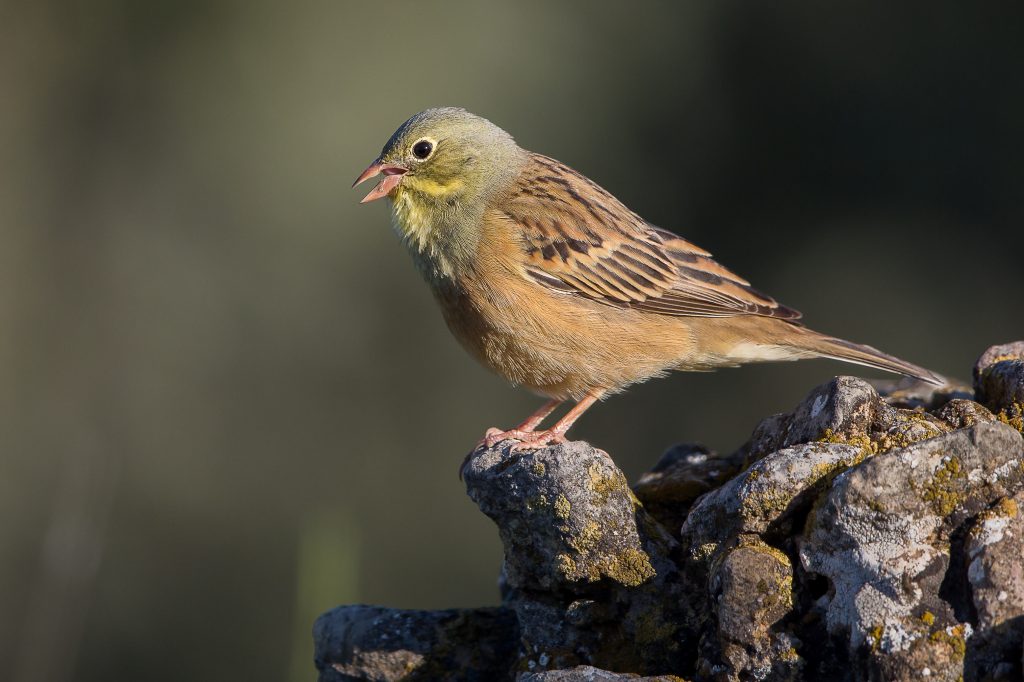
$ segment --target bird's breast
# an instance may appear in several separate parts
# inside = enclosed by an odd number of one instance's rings
[[[393,204],[393,226],[402,238],[411,242],[421,249],[427,246],[432,237],[434,219],[433,212],[421,202],[415,201],[409,192],[397,191]]]
[[[479,268],[447,284],[432,286],[450,331],[477,360],[514,384],[525,386],[548,397],[578,399],[593,389],[613,391],[658,374],[677,363],[692,346],[685,328],[672,318],[649,318],[559,293],[551,292],[501,267],[501,258],[481,257]]]

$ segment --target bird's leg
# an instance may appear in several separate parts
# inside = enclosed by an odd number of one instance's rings
[[[547,402],[520,424],[512,429],[504,431],[493,427],[487,430],[485,436],[477,446],[484,445],[491,447],[503,440],[512,439],[521,439],[524,435],[532,433],[547,417],[565,401],[554,399]]]
[[[459,479],[462,480],[465,468],[476,451],[485,446],[489,448],[504,440],[511,439],[520,439],[531,434],[547,417],[565,401],[554,399],[546,403],[515,428],[505,431],[493,427],[487,430],[485,437],[478,442],[474,449],[467,454],[459,468]]]
[[[565,434],[580,417],[588,409],[600,398],[604,391],[596,390],[590,392],[582,399],[551,428],[543,431],[530,431],[514,436],[519,442],[511,446],[511,451],[540,448],[551,443],[560,443],[565,441]]]

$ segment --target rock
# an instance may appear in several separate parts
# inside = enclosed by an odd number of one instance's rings
[[[522,453],[510,453],[509,442],[474,454],[463,471],[468,494],[496,524],[505,548],[506,604],[516,611],[521,631],[520,667],[533,671],[591,665],[611,671],[660,674],[680,667],[692,621],[673,553],[679,544],[643,508],[608,455],[578,441]]]
[[[848,441],[866,437],[881,412],[892,409],[885,405],[873,387],[864,380],[852,377],[841,376],[814,389],[793,412],[783,415],[776,415],[765,420],[755,429],[750,446],[750,459],[757,459],[767,454],[791,446],[829,438],[842,438]]]
[[[795,652],[800,642],[780,628],[780,624],[793,608],[793,569],[787,555],[752,536],[741,536],[737,545],[726,552],[712,575],[710,587],[711,603],[716,605],[717,637],[705,637],[697,669],[705,677],[719,676],[779,680],[794,679],[804,663]]]
[[[764,418],[745,445],[723,457],[691,443],[674,447],[632,489],[608,455],[582,442],[512,453],[509,442],[475,452],[464,469],[468,495],[497,525],[506,556],[499,580],[502,608],[423,612],[345,606],[323,615],[315,627],[317,666],[323,680],[663,680],[691,679],[730,682],[753,680],[1021,680],[1024,630],[1024,346],[1023,342],[986,350],[974,369],[978,403],[967,389],[952,384],[936,389],[905,382],[874,387],[863,380],[842,376],[816,388],[790,412]]]
[[[973,401],[964,399],[953,399],[936,411],[935,416],[948,424],[955,429],[970,427],[978,423],[997,421],[996,417],[987,408]]]
[[[814,442],[844,443],[863,448],[867,454],[875,454],[897,447],[904,447],[912,443],[951,430],[950,425],[921,409],[898,408],[887,404],[876,390],[863,379],[841,376],[814,389],[792,413],[768,417],[756,428],[749,447],[751,460],[793,445]]]
[[[680,528],[693,502],[703,494],[720,486],[741,470],[744,457],[741,451],[729,457],[722,457],[698,444],[679,444],[667,450],[652,470],[642,475],[632,489],[646,510],[666,528]]]
[[[896,379],[874,379],[868,381],[890,406],[915,410],[936,411],[951,400],[962,399],[971,400],[974,396],[972,387],[957,380],[946,379],[946,384],[938,386],[906,377]]]
[[[980,356],[975,365],[973,371],[975,391],[979,402],[984,404],[1004,422],[1020,431],[1024,431],[1024,340],[991,347]]]
[[[468,494],[486,515],[496,521],[506,552],[506,578],[511,586],[522,589],[547,590],[579,583],[591,583],[606,579],[623,586],[639,586],[656,574],[639,534],[636,503],[625,478],[607,455],[584,443],[570,443],[541,450],[508,454],[510,442],[501,447],[481,451],[467,463],[464,473]]]
[[[976,634],[967,650],[967,668],[979,671],[992,671],[991,679],[1024,679],[1018,656],[1024,636],[1024,514],[1024,492],[1019,491],[1011,497],[1002,497],[975,518],[966,540],[963,559],[968,562],[966,571],[976,618],[975,625]]]
[[[517,678],[517,682],[683,682],[681,678],[669,675],[663,676],[643,677],[628,673],[614,673],[589,666],[578,666],[570,669],[533,673],[525,673]]]
[[[723,547],[742,533],[766,534],[770,527],[784,522],[799,510],[809,508],[815,491],[827,484],[830,478],[863,459],[866,454],[859,448],[851,445],[828,443],[809,443],[783,449],[763,457],[724,485],[700,498],[693,507],[681,529],[683,544],[690,559],[709,563]]]
[[[509,672],[515,660],[518,636],[518,626],[514,613],[504,608],[456,609],[437,611],[403,610],[357,605],[338,607],[320,616],[314,625],[315,662],[320,682],[364,681],[387,682],[394,680],[422,681],[449,679],[484,682],[509,678]]]
[[[805,571],[827,577],[834,593],[827,604],[826,625],[830,633],[847,639],[850,657],[863,659],[866,670],[876,670],[885,679],[909,679],[927,666],[935,679],[954,680],[964,673],[965,642],[973,630],[968,618],[967,590],[955,567],[956,535],[970,519],[1022,486],[1024,447],[1020,434],[1003,424],[985,423],[876,456],[838,477],[809,523],[806,538],[801,544],[800,557]]]

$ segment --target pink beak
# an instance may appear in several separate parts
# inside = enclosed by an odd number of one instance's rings
[[[409,169],[400,165],[388,164],[376,160],[354,181],[353,188],[358,185],[378,175],[383,174],[383,178],[359,203],[365,203],[376,200],[388,195],[401,181],[403,176]]]

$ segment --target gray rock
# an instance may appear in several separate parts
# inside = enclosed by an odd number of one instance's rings
[[[509,442],[477,452],[467,463],[463,475],[469,495],[497,525],[505,550],[505,603],[516,611],[521,632],[520,668],[537,672],[591,664],[606,670],[656,674],[678,669],[687,649],[696,618],[687,612],[690,602],[672,556],[679,544],[643,508],[608,455],[584,443],[575,442],[522,453],[509,452]]]
[[[955,399],[950,401],[935,412],[935,416],[942,420],[955,429],[959,429],[969,427],[979,423],[997,421],[996,417],[988,409],[974,401],[965,399]]]
[[[804,663],[796,652],[799,642],[781,628],[781,622],[793,609],[793,571],[789,558],[782,552],[766,544],[755,536],[741,536],[737,545],[726,552],[713,573],[710,584],[711,601],[715,606],[717,637],[705,637],[697,669],[703,676],[724,679],[784,680],[796,678]]]
[[[829,443],[809,443],[783,449],[764,456],[724,485],[700,498],[693,507],[681,529],[683,544],[690,560],[711,561],[725,544],[745,533],[761,534],[812,504],[815,494],[823,489],[835,475],[863,460],[866,455],[862,449],[852,445]]]
[[[526,680],[677,680],[678,676],[726,682],[754,680],[1021,680],[1024,625],[1024,452],[1024,342],[988,350],[974,370],[979,405],[962,386],[933,389],[903,382],[877,389],[859,379],[840,377],[814,389],[793,411],[763,419],[746,445],[725,457],[690,444],[674,447],[631,489],[608,455],[582,442],[513,454],[506,443],[474,453],[464,470],[468,494],[497,525],[506,556],[499,582],[503,608],[426,612],[343,606],[322,616],[315,628],[317,666],[323,680]]]
[[[906,377],[898,379],[873,379],[868,381],[891,407],[930,411],[937,410],[950,401],[957,399],[970,399],[974,397],[973,387],[957,380],[947,379],[945,385],[937,386]]]
[[[623,586],[635,587],[653,578],[656,573],[638,532],[637,505],[624,476],[607,455],[582,442],[572,442],[555,447],[519,453],[509,453],[510,442],[479,451],[467,463],[463,473],[469,495],[485,514],[497,523],[506,556],[505,570],[508,583],[518,589],[549,590],[607,579]]]
[[[978,400],[984,404],[1002,420],[1020,431],[1024,431],[1024,340],[991,347],[982,354],[975,364],[973,373],[975,390]]]
[[[957,589],[958,573],[950,568],[955,534],[966,521],[1021,486],[1024,448],[1020,434],[1003,424],[985,423],[876,456],[836,478],[831,490],[808,523],[809,531],[799,550],[804,570],[827,577],[833,592],[827,603],[826,626],[831,634],[846,638],[851,658],[865,661],[865,670],[875,670],[885,679],[910,679],[928,667],[934,679],[954,679],[963,674],[966,642],[973,630],[966,618],[965,590]]]
[[[320,682],[365,681],[374,682],[447,680],[486,681],[508,679],[516,657],[518,627],[514,612],[504,608],[458,609],[436,611],[401,610],[370,606],[356,605],[338,607],[320,616],[314,625],[315,662]]]
[[[1024,514],[1024,491],[1019,491],[1012,496],[999,499],[974,520],[964,546],[964,560],[968,562],[967,573],[975,615],[976,634],[968,644],[966,665],[969,669],[992,672],[991,679],[1024,679],[1018,660],[1024,631]]]
[[[766,418],[755,430],[749,446],[751,460],[793,445],[814,442],[846,443],[863,448],[867,454],[875,454],[897,447],[904,447],[914,442],[950,431],[951,426],[937,417],[919,409],[898,408],[889,405],[869,383],[859,378],[840,376],[814,389],[793,412]]]
[[[728,457],[722,457],[698,444],[679,444],[666,451],[652,470],[643,474],[632,489],[645,508],[665,528],[679,528],[685,519],[693,502],[702,495],[720,486],[741,470],[744,458],[742,451]]]
[[[843,436],[849,438],[866,435],[881,412],[891,410],[882,400],[874,388],[862,379],[846,376],[840,376],[816,388],[790,413],[767,418],[755,429],[750,446],[750,459],[756,459],[786,447],[821,440],[828,437]]]
[[[524,673],[517,678],[517,682],[682,682],[681,678],[674,676],[656,676],[642,677],[638,675],[629,673],[615,673],[588,666],[578,666],[570,669],[532,673]]]

